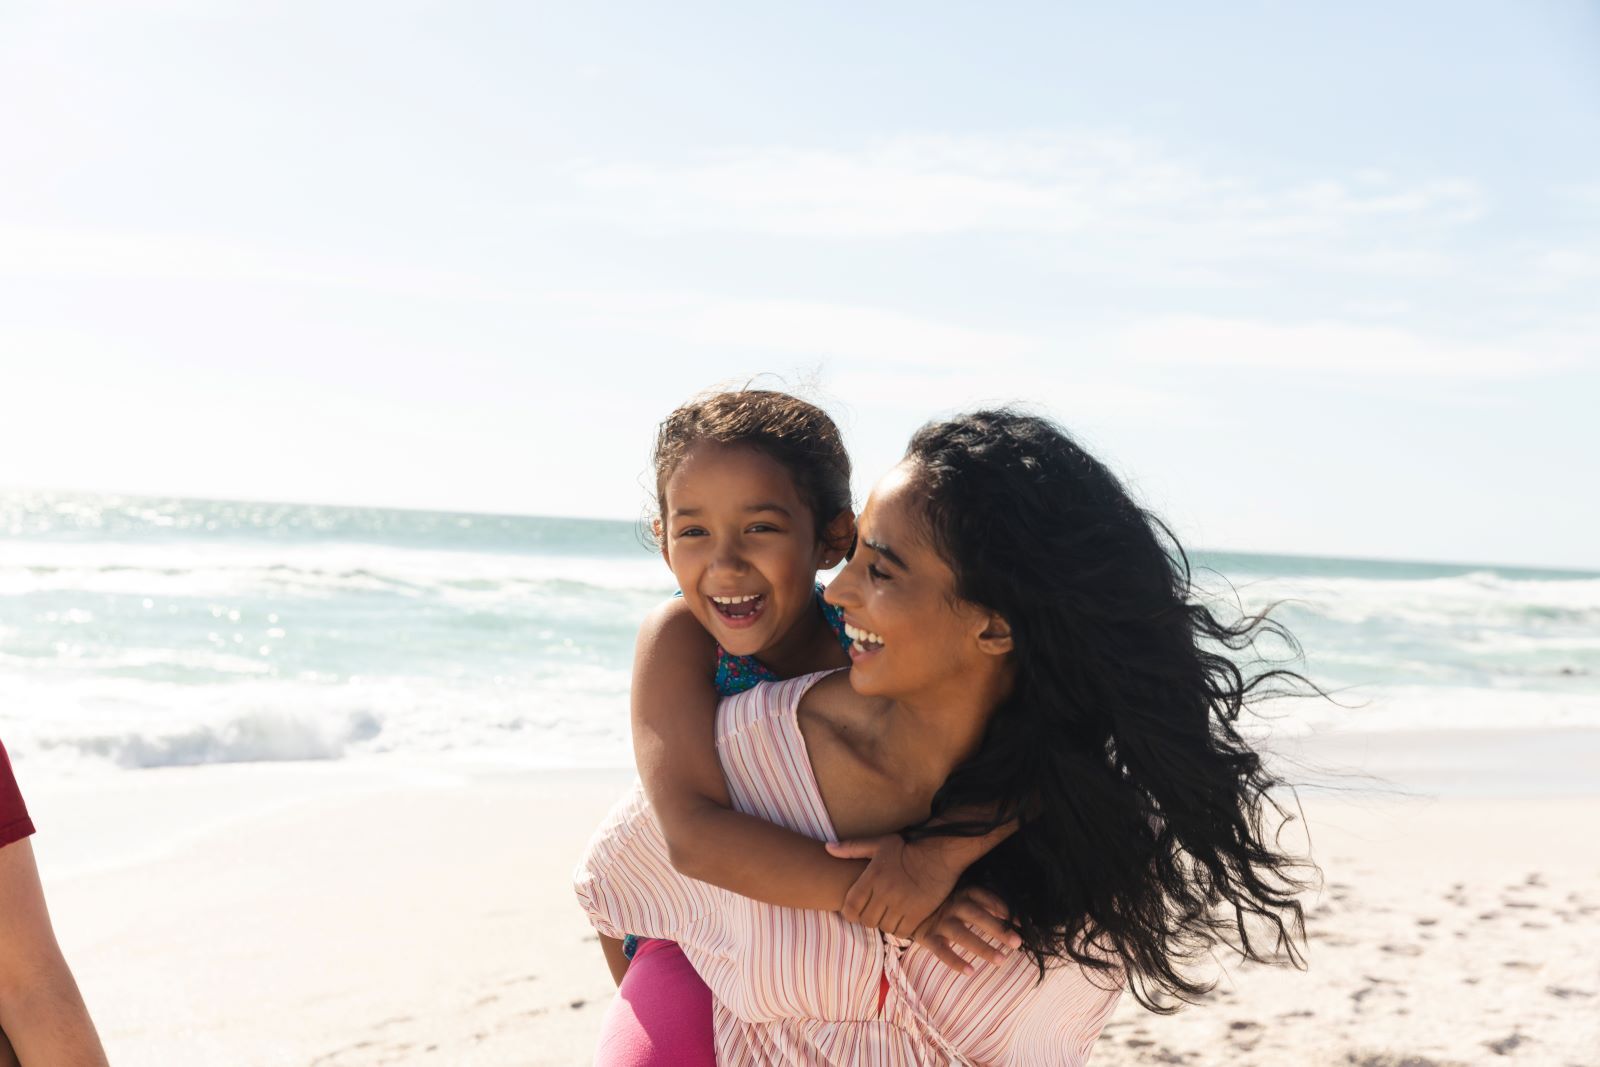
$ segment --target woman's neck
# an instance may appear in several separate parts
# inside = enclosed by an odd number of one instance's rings
[[[891,698],[864,697],[851,691],[847,678],[829,679],[813,688],[801,704],[800,725],[806,736],[812,764],[837,832],[846,837],[888,832],[927,817],[933,797],[953,770],[978,750],[990,714],[1009,691],[1010,677],[972,672],[932,693]]]
[[[990,716],[1011,689],[1010,672],[986,674],[967,674],[933,692],[903,696],[889,701],[879,720],[882,729],[875,741],[880,763],[900,781],[919,784],[931,803],[932,796],[958,766],[971,757],[980,747]]]

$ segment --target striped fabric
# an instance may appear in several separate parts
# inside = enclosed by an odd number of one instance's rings
[[[953,1063],[1023,1067],[1083,1064],[1121,992],[1108,976],[1068,965],[1052,966],[1041,983],[1029,958],[1020,951],[963,977],[911,942],[844,921],[837,913],[796,910],[761,903],[675,873],[642,788],[636,783],[597,829],[575,874],[576,893],[597,931],[618,938],[626,931],[677,940],[715,996],[714,1022],[719,1064],[921,1067]],[[837,840],[814,776],[796,715],[801,696],[823,673],[760,686],[721,701],[716,742],[735,808],[818,839]]]

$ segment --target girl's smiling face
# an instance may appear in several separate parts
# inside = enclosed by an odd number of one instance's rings
[[[692,613],[725,651],[737,655],[757,655],[775,648],[811,615],[817,570],[833,564],[841,553],[830,549],[818,535],[815,517],[802,499],[787,468],[755,448],[706,444],[692,448],[665,482],[659,533],[663,556],[674,575]]]

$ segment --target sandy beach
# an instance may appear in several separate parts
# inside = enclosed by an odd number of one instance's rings
[[[567,875],[591,829],[631,776],[617,771],[506,772],[378,762],[362,766],[308,763],[163,769],[27,790],[41,831],[36,841],[58,930],[116,1064],[130,1065],[586,1064],[612,987],[591,933],[571,898]],[[1309,899],[1310,967],[1302,973],[1223,962],[1215,994],[1171,1017],[1152,1016],[1126,996],[1095,1052],[1096,1064],[1354,1064],[1383,1067],[1486,1063],[1574,1065],[1600,1063],[1600,852],[1576,844],[1600,813],[1600,799],[1577,795],[1582,775],[1596,781],[1594,734],[1546,738],[1546,773],[1497,789],[1467,787],[1520,781],[1510,768],[1526,754],[1500,740],[1411,736],[1317,747],[1321,767],[1414,765],[1410,794],[1360,783],[1307,791],[1303,803],[1326,886]]]

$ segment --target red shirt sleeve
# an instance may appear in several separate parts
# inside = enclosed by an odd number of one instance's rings
[[[3,745],[0,743],[0,848],[35,833],[35,828],[29,816]]]

